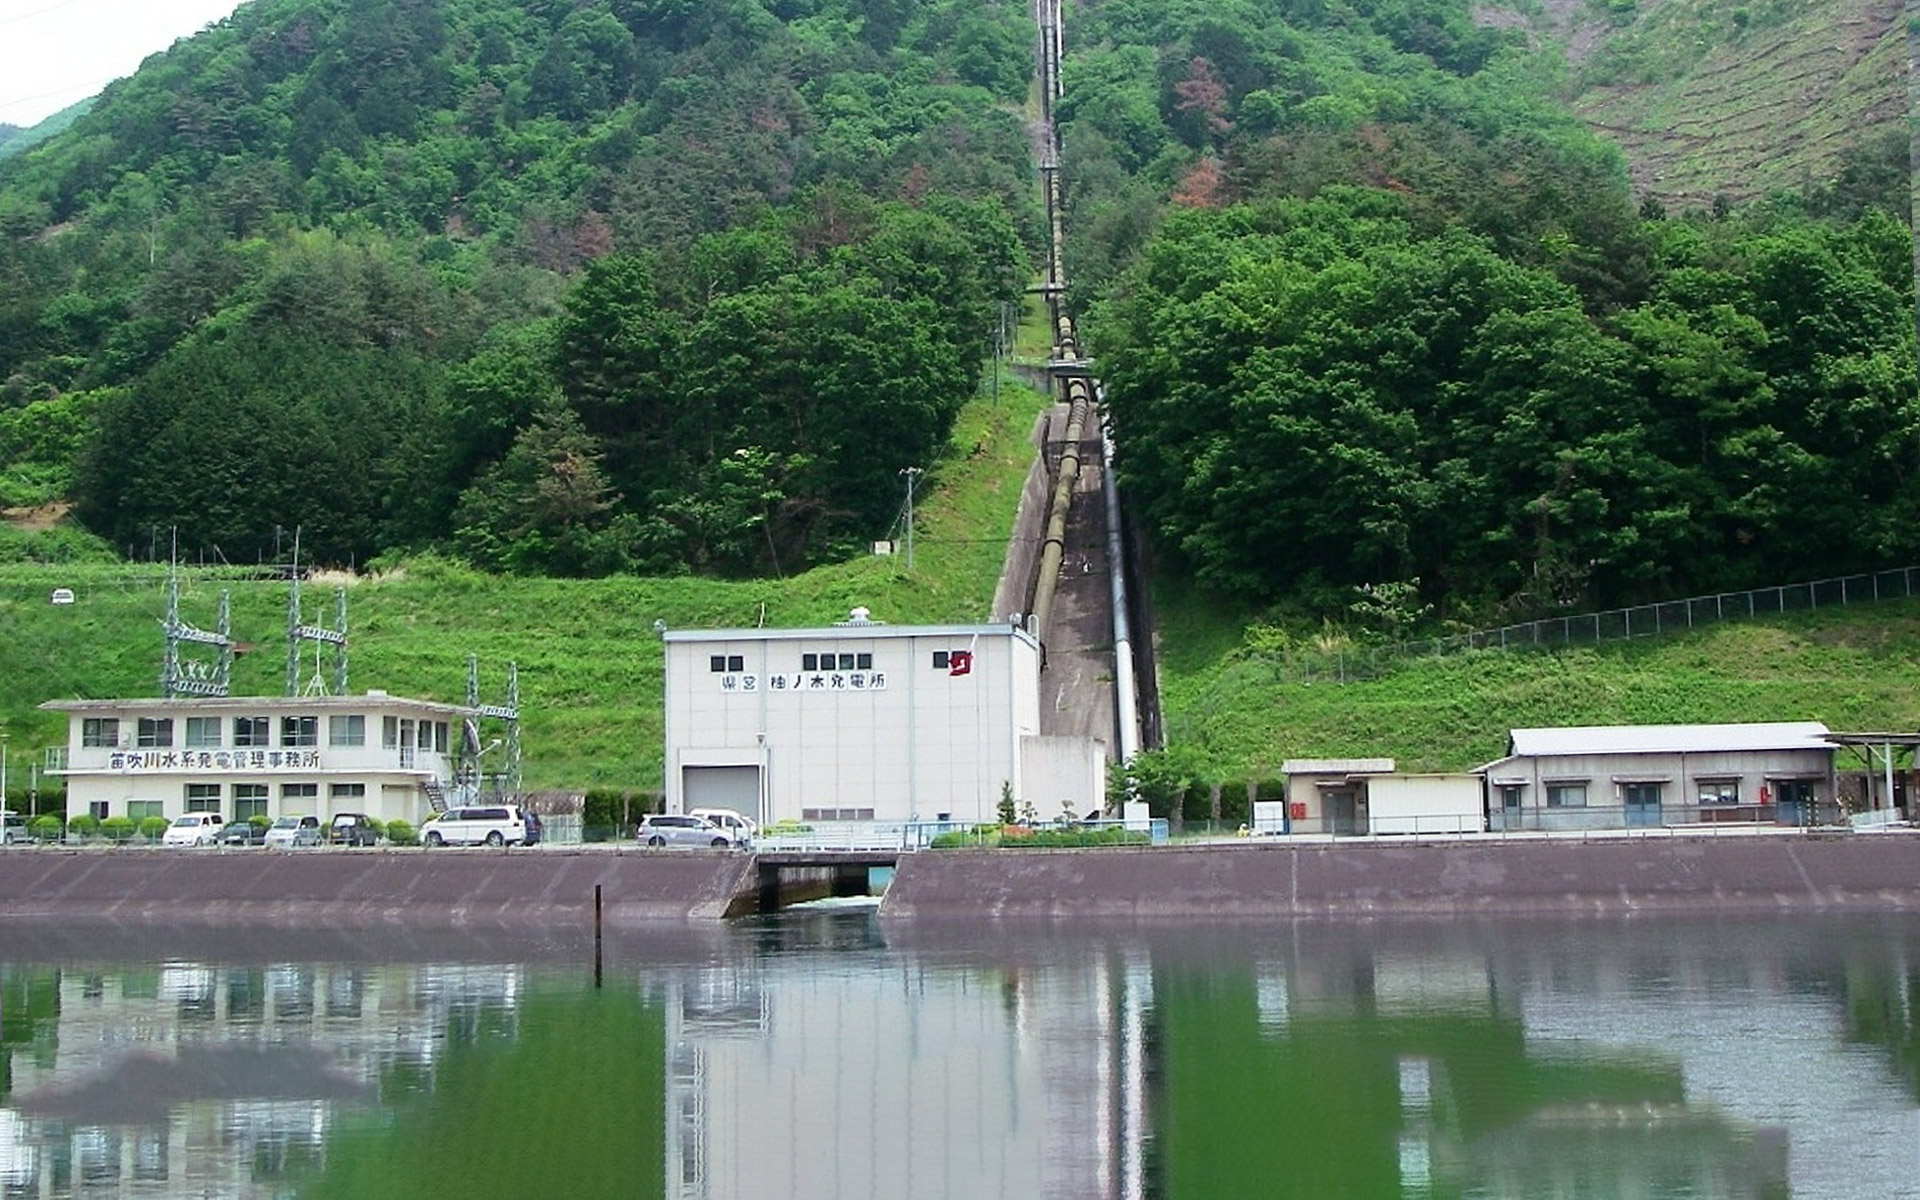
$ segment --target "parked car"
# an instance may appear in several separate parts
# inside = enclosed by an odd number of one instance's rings
[[[0,835],[0,844],[26,843],[31,840],[27,827],[27,818],[22,814],[7,811],[4,815],[4,833]]]
[[[689,846],[728,848],[737,844],[733,834],[703,817],[690,814],[656,814],[648,816],[641,822],[638,832],[638,840],[643,844],[654,847]]]
[[[728,808],[697,808],[690,810],[690,815],[700,817],[728,832],[736,845],[750,846],[758,835],[758,826],[742,812]]]
[[[449,845],[477,845],[500,846],[510,844],[526,844],[527,824],[522,810],[513,805],[474,805],[451,808],[428,819],[421,827],[421,840],[426,847]]]
[[[223,824],[219,813],[200,812],[183,814],[173,819],[162,835],[161,842],[162,846],[202,846],[214,844],[219,837]]]
[[[318,817],[310,815],[296,816],[281,816],[273,822],[266,832],[265,843],[266,847],[287,849],[320,845],[321,836]]]
[[[265,843],[266,826],[247,820],[236,820],[223,826],[218,837],[218,843],[222,845],[258,846]]]
[[[326,840],[333,843],[354,846],[374,846],[378,839],[378,834],[367,814],[355,812],[336,813],[326,827]]]
[[[526,827],[524,844],[528,846],[536,845],[541,841],[543,834],[543,824],[541,818],[534,812],[528,810],[523,812]]]

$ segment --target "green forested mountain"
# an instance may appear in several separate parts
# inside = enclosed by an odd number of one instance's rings
[[[1121,479],[1170,564],[1254,606],[1283,602],[1314,613],[1495,623],[1516,616],[1816,576],[1920,559],[1914,292],[1908,178],[1881,169],[1886,128],[1867,120],[1842,140],[1847,170],[1752,202],[1668,209],[1654,192],[1636,189],[1620,148],[1577,119],[1563,102],[1576,88],[1559,47],[1540,52],[1521,29],[1474,22],[1465,5],[1110,1],[1078,11],[1061,108],[1073,245],[1068,265],[1107,387]]]
[[[123,549],[175,528],[183,552],[252,561],[282,527],[302,526],[310,556],[349,562],[392,548],[451,542],[487,566],[567,572],[790,569],[886,529],[901,465],[925,461],[939,445],[1024,271],[1020,238],[1036,229],[1020,104],[1028,91],[1031,22],[1023,7],[966,0],[760,3],[756,0],[257,0],[108,89],[69,132],[0,166],[0,449],[7,505],[72,499],[83,522]]]
[[[883,533],[902,468],[935,455],[1041,245],[1032,156],[1032,16],[1015,0],[258,0],[106,91],[69,131],[0,164],[0,505],[74,504],[77,518],[123,551],[178,539],[184,554],[251,561],[296,524],[310,556],[340,563],[430,545],[504,572],[784,574]],[[1741,135],[1777,158],[1817,141],[1815,165],[1756,186],[1651,187],[1646,147],[1603,137],[1594,124],[1651,132],[1700,70],[1811,25],[1805,6],[1709,4],[1478,7],[1462,0],[1085,0],[1068,4],[1062,134],[1072,295],[1107,377],[1122,478],[1166,564],[1249,600],[1341,612],[1360,594],[1459,620],[1911,559],[1919,552],[1910,206],[1876,107],[1821,126],[1752,120]]]

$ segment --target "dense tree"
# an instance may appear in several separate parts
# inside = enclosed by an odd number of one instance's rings
[[[1202,578],[1250,597],[1331,601],[1359,585],[1416,582],[1449,613],[1615,602],[1879,565],[1920,552],[1908,515],[1920,499],[1911,450],[1920,431],[1903,230],[1880,216],[1840,229],[1778,212],[1698,243],[1684,261],[1651,281],[1652,299],[1598,320],[1551,267],[1504,259],[1490,241],[1456,229],[1423,229],[1408,198],[1331,189],[1316,200],[1173,216],[1090,326],[1108,383],[1122,476],[1161,541]]]

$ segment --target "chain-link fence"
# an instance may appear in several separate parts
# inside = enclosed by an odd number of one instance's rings
[[[1901,599],[1914,596],[1920,567],[1907,567],[1806,582],[1720,593],[1583,614],[1547,618],[1448,636],[1380,645],[1296,646],[1262,658],[1262,665],[1286,682],[1347,682],[1375,678],[1411,659],[1487,649],[1559,649],[1662,636],[1729,621]]]

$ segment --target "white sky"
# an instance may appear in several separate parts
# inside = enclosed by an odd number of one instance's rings
[[[0,0],[0,122],[26,127],[98,91],[111,80],[132,74],[146,57],[232,13],[241,0]]]

